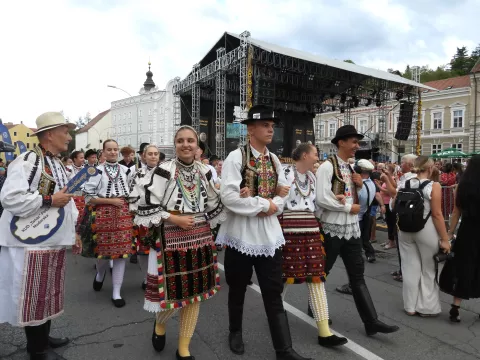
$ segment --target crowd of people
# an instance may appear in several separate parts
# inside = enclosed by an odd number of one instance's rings
[[[229,347],[234,354],[242,354],[246,351],[243,339],[243,313],[245,294],[255,269],[263,300],[277,360],[306,360],[294,350],[283,299],[291,285],[307,284],[308,292],[308,312],[316,320],[318,345],[335,348],[349,341],[331,332],[325,281],[339,256],[344,263],[350,282],[337,290],[352,295],[367,335],[396,332],[399,328],[379,320],[364,277],[365,262],[376,262],[374,246],[377,213],[384,214],[388,229],[388,240],[384,248],[398,248],[400,268],[391,275],[403,283],[404,308],[408,315],[434,316],[440,313],[435,255],[455,251],[457,256],[449,257],[440,278],[440,288],[454,296],[450,319],[460,322],[459,309],[462,300],[480,296],[480,249],[473,234],[474,223],[478,216],[478,182],[480,159],[472,158],[464,174],[461,166],[446,166],[435,176],[435,163],[425,156],[405,155],[400,165],[354,159],[362,136],[351,124],[340,127],[332,141],[339,151],[327,160],[320,163],[316,147],[308,143],[300,143],[293,152],[291,164],[282,164],[277,156],[268,150],[278,118],[265,106],[253,106],[243,122],[247,127],[249,143],[234,151],[223,161],[214,155],[205,157],[205,147],[192,127],[184,125],[177,130],[174,137],[175,159],[166,159],[155,144],[142,143],[137,152],[129,145],[120,149],[115,139],[104,140],[102,151],[74,151],[65,159],[58,156],[68,148],[70,125],[60,113],[45,113],[37,118],[38,146],[18,157],[9,166],[0,197],[4,211],[0,221],[6,235],[0,239],[0,321],[24,327],[30,359],[50,359],[48,349],[66,345],[69,339],[50,337],[51,321],[63,313],[66,248],[71,245],[74,254],[95,259],[93,291],[101,291],[108,269],[112,274],[112,305],[120,309],[128,304],[121,292],[127,258],[140,265],[143,275],[141,287],[145,294],[144,310],[154,313],[152,345],[157,352],[164,351],[168,320],[178,312],[180,321],[176,359],[194,360],[189,347],[200,313],[200,305],[215,296],[221,288],[217,252],[225,249],[225,277],[228,285]],[[458,183],[448,231],[442,210],[442,185],[448,186]],[[23,218],[40,229],[32,234],[17,224]],[[68,186],[81,178],[82,186],[70,192]],[[450,241],[459,222],[461,226],[454,246]]]

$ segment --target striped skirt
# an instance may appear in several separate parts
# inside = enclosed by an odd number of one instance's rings
[[[110,259],[127,258],[135,252],[135,234],[133,226],[133,217],[129,211],[128,203],[125,200],[122,208],[111,205],[102,205],[88,206],[81,228],[82,252],[82,256],[103,259]]]
[[[285,239],[285,244],[283,248],[283,258],[282,273],[283,281],[289,284],[309,282],[310,283],[325,282],[325,260],[326,256],[323,243],[323,237],[320,232],[320,226],[313,213],[304,211],[295,211],[285,210],[279,219]]]
[[[190,230],[184,230],[174,225],[167,223],[156,229],[158,233],[155,247],[150,249],[148,266],[147,285],[144,309],[151,312],[159,312],[165,310],[181,308],[191,303],[205,301],[216,294],[220,288],[220,277],[218,271],[217,256],[209,225],[206,221],[203,214],[195,214],[195,227]]]

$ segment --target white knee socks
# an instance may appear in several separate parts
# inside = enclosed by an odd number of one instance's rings
[[[100,259],[97,259],[96,264],[96,268],[97,272],[96,279],[97,282],[103,282],[105,275],[106,270],[108,266],[108,261]]]
[[[113,260],[112,279],[113,289],[113,293],[112,297],[114,300],[121,299],[121,297],[120,292],[123,281],[125,269],[126,261],[126,259],[121,258],[123,259],[117,259]]]
[[[144,276],[144,282],[145,284],[147,279],[148,265],[148,260],[149,256],[145,255],[138,255],[137,259],[140,266],[140,268]]]

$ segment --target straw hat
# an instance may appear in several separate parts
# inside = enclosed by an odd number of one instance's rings
[[[37,130],[31,135],[36,135],[47,130],[50,130],[62,126],[67,126],[71,129],[75,129],[76,125],[72,123],[68,123],[62,113],[56,112],[47,112],[37,117],[36,122]]]

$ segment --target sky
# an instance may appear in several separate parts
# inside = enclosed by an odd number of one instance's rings
[[[23,123],[34,128],[36,117],[46,111],[61,111],[73,121],[89,112],[92,117],[110,107],[110,102],[127,97],[121,91],[106,87],[113,84],[136,96],[145,81],[149,59],[152,64],[153,79],[159,88],[163,89],[168,81],[176,76],[185,77],[195,63],[202,58],[226,31],[238,33],[248,30],[253,38],[341,60],[350,59],[358,64],[382,70],[390,68],[404,70],[406,65],[428,65],[432,68],[448,63],[457,47],[466,46],[471,52],[480,42],[480,32],[475,30],[480,12],[480,0],[339,0],[335,1],[313,0],[112,0],[23,0],[0,2],[0,117],[4,122]]]

